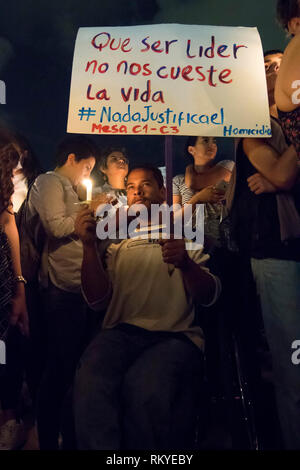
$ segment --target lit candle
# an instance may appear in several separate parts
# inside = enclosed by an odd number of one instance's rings
[[[86,188],[86,201],[91,201],[92,199],[92,181],[90,179],[86,179],[82,181],[83,184]]]

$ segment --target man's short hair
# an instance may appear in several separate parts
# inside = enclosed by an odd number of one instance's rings
[[[280,25],[287,31],[288,31],[288,24],[291,19],[296,17],[300,17],[300,0],[278,0],[277,3],[277,19]]]
[[[92,156],[96,158],[98,154],[97,147],[92,140],[84,136],[71,136],[64,139],[58,144],[56,152],[56,165],[59,167],[63,166],[66,162],[68,158],[68,155],[73,154],[75,155],[75,160],[79,161],[83,159],[86,159]]]
[[[153,166],[148,164],[142,164],[132,168],[129,172],[127,178],[128,178],[131,173],[135,170],[142,170],[151,171],[154,178],[157,181],[159,189],[163,188],[164,186],[164,181],[163,176],[159,168]]]
[[[279,49],[271,49],[273,50],[268,50],[264,52],[264,59],[267,56],[271,55],[282,54],[283,54],[283,51]]]

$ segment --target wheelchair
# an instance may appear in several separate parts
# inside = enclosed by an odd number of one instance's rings
[[[222,252],[209,266],[212,272],[220,277],[223,285],[223,292],[220,298],[214,306],[207,308],[196,306],[196,321],[203,329],[206,340],[204,394],[200,399],[206,403],[205,413],[198,416],[198,427],[196,431],[195,444],[196,449],[235,450],[245,450],[280,449],[282,444],[275,402],[274,390],[271,382],[267,384],[262,380],[260,359],[257,351],[263,326],[251,271],[247,261],[229,252]]]

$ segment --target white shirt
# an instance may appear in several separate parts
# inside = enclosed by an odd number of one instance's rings
[[[153,331],[161,331],[184,332],[199,348],[204,349],[204,341],[202,329],[198,326],[193,325],[194,319],[194,306],[192,298],[188,295],[185,289],[181,270],[176,268],[171,276],[168,271],[168,265],[163,262],[161,246],[153,240],[135,238],[123,240],[120,244],[111,244],[107,250],[105,260],[112,287],[111,299],[103,323],[103,328],[111,328],[122,322],[130,324]],[[209,273],[208,269],[203,266],[209,257],[200,250],[187,252],[193,260]],[[210,305],[214,303],[219,295],[221,290],[220,281],[212,275],[216,283],[216,287],[214,299]],[[100,301],[88,305],[95,310],[103,308]],[[102,300],[107,302],[107,298]]]
[[[17,213],[23,202],[26,198],[28,190],[27,182],[25,177],[22,173],[18,173],[14,175],[12,180],[14,188],[14,192],[12,196],[13,212]]]

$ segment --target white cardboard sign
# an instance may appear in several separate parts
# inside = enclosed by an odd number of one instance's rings
[[[264,137],[271,135],[265,72],[261,41],[257,28],[165,24],[140,26],[80,28],[77,35],[74,54],[67,131],[72,133],[107,134],[189,135],[235,137],[241,136]]]

